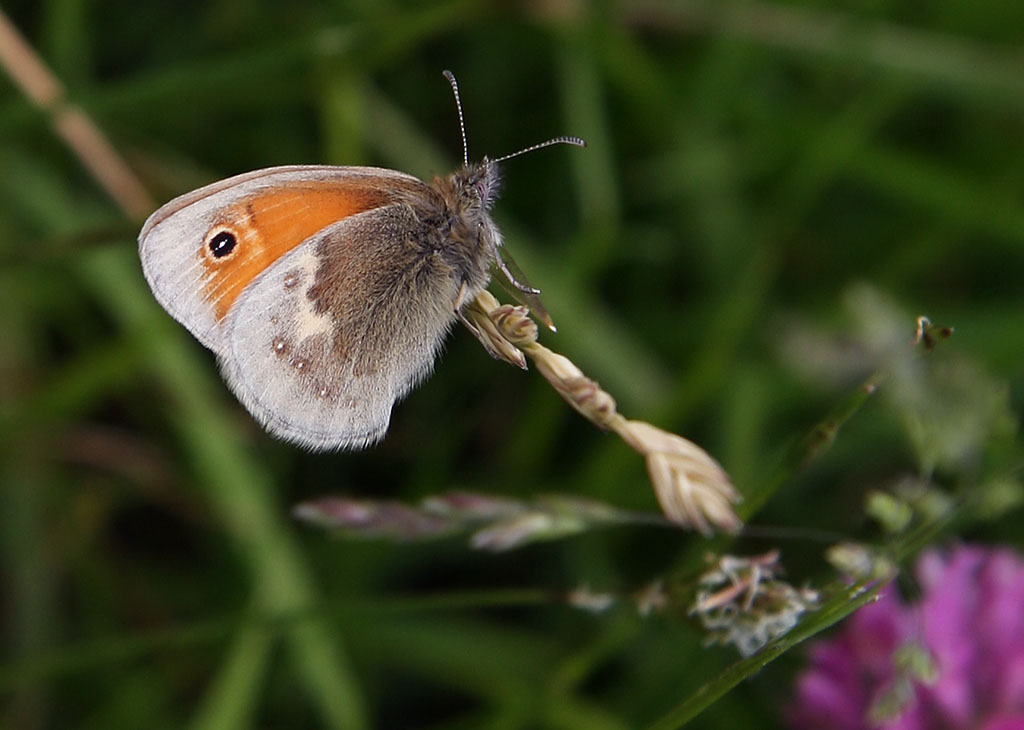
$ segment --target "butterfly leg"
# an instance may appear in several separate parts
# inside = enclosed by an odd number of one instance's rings
[[[464,282],[456,301],[455,312],[462,324],[474,335],[489,354],[496,359],[516,366],[523,370],[527,369],[524,353],[503,337],[487,313],[477,306],[475,301],[470,303],[466,307],[462,306],[467,288]]]

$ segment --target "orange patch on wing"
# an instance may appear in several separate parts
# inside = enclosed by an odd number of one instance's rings
[[[213,305],[217,319],[222,320],[245,287],[282,256],[322,229],[349,216],[379,207],[390,201],[387,192],[367,186],[345,186],[312,183],[299,186],[292,185],[256,194],[225,210],[220,222],[213,230],[225,230],[234,234],[237,240],[236,251],[220,260],[211,255],[205,244],[199,254],[207,271],[206,297]]]

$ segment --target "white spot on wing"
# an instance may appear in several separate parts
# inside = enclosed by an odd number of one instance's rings
[[[286,289],[293,289],[298,282],[308,283],[296,297],[296,308],[294,312],[295,338],[299,341],[321,334],[329,334],[332,330],[332,321],[328,315],[317,313],[314,309],[313,303],[308,295],[310,288],[315,284],[315,275],[319,265],[319,261],[312,250],[307,250],[300,255],[296,262],[296,267],[285,274],[283,284]]]

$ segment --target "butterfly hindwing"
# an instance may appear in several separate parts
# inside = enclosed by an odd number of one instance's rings
[[[407,235],[416,228],[409,209],[397,203],[347,218],[321,231],[275,262],[244,290],[227,317],[227,349],[220,361],[227,381],[242,403],[275,435],[316,449],[359,448],[380,439],[387,429],[393,404],[429,372],[444,333],[454,318],[455,289],[431,297],[415,290],[417,269],[402,258],[408,247]],[[427,317],[422,307],[440,308]],[[353,287],[364,293],[352,297]]]

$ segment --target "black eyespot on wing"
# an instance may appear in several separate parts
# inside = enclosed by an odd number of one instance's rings
[[[216,258],[222,258],[230,254],[235,248],[237,244],[237,238],[231,231],[221,230],[212,236],[207,243],[208,248],[211,254]]]

